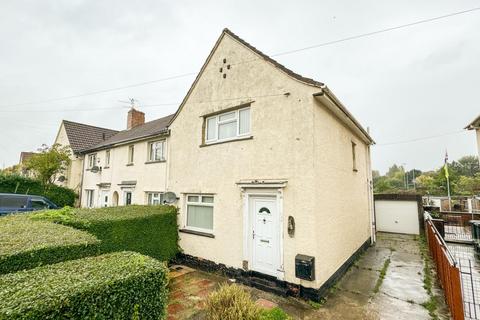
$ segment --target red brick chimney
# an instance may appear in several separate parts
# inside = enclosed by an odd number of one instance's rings
[[[127,130],[131,129],[137,126],[141,125],[145,123],[145,115],[143,112],[139,111],[132,107],[129,111],[128,113],[127,122]]]

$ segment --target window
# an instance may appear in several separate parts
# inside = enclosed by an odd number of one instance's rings
[[[206,117],[205,140],[208,144],[217,141],[230,140],[250,134],[250,107],[224,113],[207,118]]]
[[[134,145],[130,145],[128,148],[128,164],[133,164],[134,160]]]
[[[124,204],[127,205],[131,205],[132,203],[132,192],[130,191],[125,191],[124,194]]]
[[[162,141],[157,141],[149,143],[149,150],[148,161],[164,161],[165,159],[165,140],[160,140]]]
[[[36,198],[32,198],[31,201],[31,205],[32,209],[37,210],[49,209],[50,206],[43,200],[41,199]]]
[[[106,150],[105,157],[105,167],[108,167],[110,164],[110,150]]]
[[[358,171],[356,163],[356,143],[352,141],[351,143],[352,145],[352,155],[353,167],[353,171],[357,172]]]
[[[94,190],[86,190],[86,197],[87,195],[86,201],[86,205],[88,208],[92,208],[94,205]]]
[[[92,154],[88,155],[88,168],[90,169],[96,165],[96,154]]]
[[[160,205],[164,203],[164,193],[158,192],[147,192],[147,204],[150,205]]]
[[[187,195],[186,200],[187,208],[186,223],[186,227],[189,229],[206,232],[213,232],[213,207],[214,197],[209,195]]]

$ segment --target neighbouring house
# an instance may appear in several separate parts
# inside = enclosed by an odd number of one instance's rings
[[[263,276],[269,280],[268,284],[259,280],[259,287],[272,284],[303,296],[318,300],[367,245],[373,240],[372,225],[373,206],[370,147],[375,142],[332,92],[322,83],[296,74],[225,29],[220,36],[170,123],[167,190],[174,192],[178,195],[180,239],[184,262],[211,269],[224,267],[237,277]]]
[[[476,118],[463,129],[471,130],[475,130],[476,135],[477,147],[477,154],[480,162],[480,115]]]
[[[82,207],[98,207],[137,204],[163,204],[163,198],[166,188],[168,169],[166,164],[167,156],[167,141],[169,134],[167,126],[171,119],[171,115],[149,122],[145,122],[145,113],[132,108],[128,111],[127,124],[127,129],[119,132],[95,145],[83,150],[86,159],[83,171],[83,191],[81,203]]]
[[[55,139],[54,144],[58,144],[62,146],[69,146],[71,163],[62,175],[57,179],[56,184],[62,186],[67,187],[74,190],[80,194],[82,181],[82,177],[84,162],[84,158],[82,151],[107,139],[118,132],[113,130],[65,120],[62,120],[61,124]]]
[[[30,170],[25,167],[25,165],[26,161],[36,154],[35,152],[21,152],[20,155],[19,164],[18,169],[19,167],[19,174],[26,177],[32,178],[34,177],[34,173]]]

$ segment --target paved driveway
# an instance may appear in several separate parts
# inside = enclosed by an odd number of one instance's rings
[[[448,313],[442,298],[442,292],[433,285],[430,295],[424,287],[424,264],[418,240],[412,236],[378,233],[376,246],[370,247],[367,251],[335,286],[327,297],[327,301],[320,306],[310,304],[300,299],[279,297],[253,288],[244,287],[252,294],[253,299],[262,304],[272,303],[281,307],[295,319],[393,319],[398,320],[431,319],[436,316],[440,319],[448,319]],[[189,269],[185,269],[173,273],[174,278],[171,285],[171,300],[169,308],[169,319],[205,319],[202,310],[205,297],[227,279],[213,275]],[[436,310],[431,315],[427,308]]]

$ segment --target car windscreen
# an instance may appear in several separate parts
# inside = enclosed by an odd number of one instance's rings
[[[28,198],[26,197],[12,196],[4,195],[0,195],[0,207],[5,208],[26,208]]]

